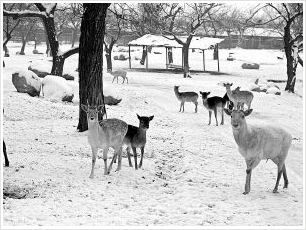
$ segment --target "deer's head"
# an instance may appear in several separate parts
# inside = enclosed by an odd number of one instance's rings
[[[245,117],[249,115],[250,115],[253,110],[254,109],[249,109],[245,111],[241,110],[232,110],[224,108],[224,112],[228,115],[231,116],[231,124],[233,129],[235,130],[239,130],[246,122]]]
[[[137,116],[139,120],[139,128],[147,130],[145,129],[149,129],[149,125],[150,121],[155,117],[153,116],[148,117],[144,116],[139,116],[137,113]]]

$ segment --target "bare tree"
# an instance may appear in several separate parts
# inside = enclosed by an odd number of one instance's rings
[[[284,48],[286,56],[287,62],[287,83],[285,89],[287,91],[294,93],[295,84],[296,80],[296,69],[299,62],[303,64],[301,59],[298,54],[303,48],[303,3],[279,3],[281,4],[268,3],[267,5],[273,9],[276,15],[280,17],[280,20],[274,23],[278,23],[279,27],[283,27],[283,33],[282,33],[284,41]]]
[[[125,16],[124,14],[125,14],[124,6],[121,5],[123,4],[116,3],[111,5],[111,7],[109,7],[108,12],[106,19],[106,32],[105,30],[106,36],[104,37],[105,53],[107,64],[107,70],[112,70],[112,50],[114,45],[118,40],[121,34],[121,32],[127,24],[126,20],[124,20]]]
[[[164,36],[169,39],[174,40],[182,45],[183,59],[183,70],[184,72],[183,77],[185,78],[189,76],[189,47],[193,37],[195,36],[195,32],[205,23],[210,21],[208,13],[218,9],[220,5],[215,3],[196,3],[188,4],[186,3],[180,11],[179,9],[178,15],[174,18],[176,18],[175,22],[173,26],[176,32],[167,30],[161,31],[165,35],[171,35],[174,37]],[[178,36],[178,34],[185,34],[185,39]]]
[[[15,21],[12,20],[8,17],[4,17],[3,27],[3,31],[5,36],[3,44],[3,49],[5,53],[5,56],[9,56],[9,51],[7,47],[7,43],[9,42],[12,37],[12,35],[13,31],[17,28],[21,21],[20,19]],[[11,4],[4,3],[3,5],[3,9],[6,10],[12,10],[17,7],[15,3]]]
[[[30,17],[35,17],[40,18],[43,22],[45,28],[45,32],[47,33],[48,42],[49,42],[53,58],[53,63],[51,71],[51,74],[55,75],[62,76],[64,63],[66,58],[78,52],[78,48],[66,51],[65,53],[59,53],[59,44],[56,35],[56,30],[54,20],[54,15],[56,8],[57,4],[55,3],[49,4],[51,3],[43,4],[39,3],[35,3],[35,5],[39,11],[33,11],[29,10],[23,11],[9,11],[4,9],[3,12],[4,16],[9,16],[16,20],[16,19]]]

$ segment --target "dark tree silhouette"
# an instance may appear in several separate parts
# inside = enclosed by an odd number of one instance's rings
[[[298,62],[302,65],[303,63],[298,53],[302,49],[303,43],[303,31],[302,33],[303,28],[302,24],[303,8],[303,3],[288,3],[274,4],[270,3],[266,5],[271,7],[276,13],[276,14],[280,16],[283,21],[284,28],[283,29],[284,48],[286,56],[287,62],[287,83],[285,89],[286,91],[294,93],[295,84],[296,80],[296,70]],[[293,33],[294,29],[297,30],[297,33]],[[293,28],[295,24],[298,28]],[[297,22],[301,22],[300,24]]]
[[[81,132],[85,131],[88,129],[86,113],[81,108],[81,104],[89,104],[91,105],[104,104],[102,99],[104,98],[103,93],[103,72],[102,74],[103,66],[103,48],[105,32],[105,21],[107,10],[110,4],[105,3],[87,4],[83,3],[84,11],[81,24],[81,32],[79,50],[79,95],[80,99],[79,112],[79,123],[77,129]]]
[[[47,36],[53,58],[53,63],[51,71],[51,74],[54,75],[62,76],[64,63],[66,58],[78,52],[78,47],[67,51],[64,53],[59,54],[59,44],[56,38],[56,32],[54,20],[54,13],[56,9],[57,3],[49,4],[35,3],[35,5],[39,11],[34,11],[30,10],[14,12],[13,11],[3,10],[3,15],[12,17],[13,19],[17,19],[27,17],[36,17],[40,18],[43,22]]]

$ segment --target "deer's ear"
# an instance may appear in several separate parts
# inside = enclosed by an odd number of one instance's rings
[[[140,120],[141,117],[137,114],[136,114],[138,119]]]
[[[227,115],[231,116],[232,112],[232,110],[224,108],[224,111]]]
[[[206,94],[209,95],[211,93],[209,92]]]
[[[249,109],[245,111],[244,110],[244,115],[247,116],[251,114],[253,110],[254,109]]]
[[[201,91],[198,92],[202,95],[204,93]]]
[[[154,116],[150,116],[149,119],[150,121],[153,120]]]
[[[83,104],[81,104],[81,106],[82,110],[86,112],[87,114],[88,110],[88,106]]]
[[[103,111],[103,105],[99,105],[97,109],[98,109],[99,112]]]

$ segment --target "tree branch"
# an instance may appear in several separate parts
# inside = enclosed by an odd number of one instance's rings
[[[13,18],[15,20],[19,18],[28,17],[33,17],[46,18],[46,14],[42,12],[29,11],[27,10],[18,12],[14,12],[3,10],[3,15],[5,16],[9,16]]]
[[[74,54],[78,53],[79,51],[79,47],[78,47],[71,49],[62,54],[63,58],[65,59],[69,57]]]

